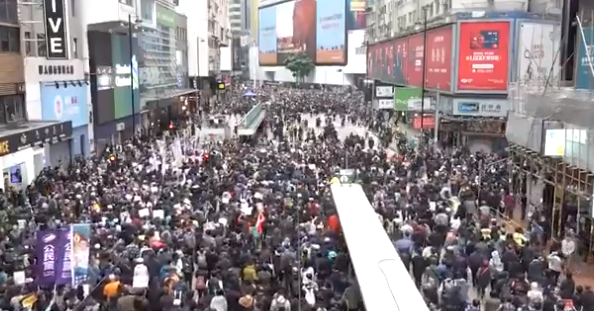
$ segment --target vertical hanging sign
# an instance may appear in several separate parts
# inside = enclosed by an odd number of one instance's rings
[[[66,35],[64,15],[64,7],[63,0],[44,0],[45,23],[46,33],[47,58],[54,59],[67,59],[67,50]]]

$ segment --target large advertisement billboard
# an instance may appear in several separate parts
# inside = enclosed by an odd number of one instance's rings
[[[575,75],[576,81],[575,85],[577,89],[587,89],[589,90],[594,88],[594,79],[592,69],[594,58],[594,53],[593,27],[587,27],[583,29],[583,36],[578,33],[578,45],[579,43],[578,55],[576,63],[577,70]]]
[[[555,57],[559,49],[561,36],[560,31],[561,26],[557,24],[546,24],[534,22],[521,22],[519,29],[519,56],[517,64],[517,76],[519,81],[536,83],[543,85],[548,81],[551,83],[557,80],[560,70],[560,66],[558,66]]]
[[[317,21],[316,28],[316,60],[317,64],[338,64],[345,63],[346,37],[345,23],[346,21],[345,12],[346,6],[336,5],[337,0],[316,0]]]
[[[348,37],[348,63],[343,69],[343,73],[352,74],[366,74],[366,48],[364,40],[365,30],[357,30],[349,32]]]
[[[345,65],[347,61],[347,30],[346,19],[347,5],[346,1],[339,1],[341,5],[336,5],[336,1],[330,0],[290,0],[269,6],[261,7],[259,11],[259,35],[260,65],[267,66],[284,66],[285,61],[292,55],[304,51],[316,65]],[[271,32],[275,33],[274,41],[276,45],[272,48]]]
[[[407,81],[406,85],[411,86],[420,86],[422,85],[424,62],[423,63],[424,51],[424,35],[421,33],[408,37],[408,64]]]
[[[277,65],[277,48],[276,25],[276,7],[270,6],[259,10],[258,36],[259,56],[259,63],[262,65]]]
[[[447,91],[451,91],[452,46],[453,32],[453,26],[445,26],[427,31],[426,46],[427,51],[426,55],[425,68],[426,75],[425,86],[428,89],[436,89]]]
[[[457,92],[479,92],[502,93],[507,92],[510,60],[510,37],[511,26],[509,21],[467,21],[459,23],[459,33],[457,79]]]

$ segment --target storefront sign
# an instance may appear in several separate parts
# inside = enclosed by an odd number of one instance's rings
[[[405,87],[401,88],[396,88],[394,96],[394,109],[397,111],[412,111],[431,110],[431,99],[427,97],[423,100],[424,105],[421,105],[422,99],[422,89],[417,87]]]
[[[565,129],[546,129],[545,140],[544,155],[547,156],[561,157],[565,155],[566,135]]]
[[[502,93],[507,91],[509,71],[510,37],[511,26],[509,21],[485,21],[477,22],[466,21],[459,24],[459,31],[457,77],[457,91],[462,92],[481,92]]]
[[[378,109],[383,110],[393,109],[393,99],[378,99]]]
[[[392,86],[376,86],[375,89],[375,97],[378,98],[392,98],[394,95],[394,87]]]
[[[45,21],[47,54],[48,58],[60,58],[64,59],[68,58],[66,37],[64,15],[63,0],[44,0]]]
[[[420,116],[415,116],[413,119],[413,128],[418,130],[423,129],[431,129],[435,128],[435,118],[432,116],[425,116],[421,118]],[[422,126],[421,124],[422,121]]]
[[[53,76],[58,75],[62,76],[63,75],[70,75],[74,74],[74,66],[70,65],[39,65],[38,67],[38,71],[39,75],[51,75]]]
[[[47,84],[41,86],[42,117],[45,121],[72,121],[72,125],[74,128],[86,125],[88,120],[87,93],[87,85],[77,86],[68,85],[66,88],[62,87],[56,88],[56,86],[52,84]]]
[[[506,117],[509,109],[509,102],[506,100],[487,100],[459,99],[454,99],[453,115],[460,116],[492,117]]]
[[[16,152],[25,149],[33,147],[41,147],[47,144],[54,144],[69,139],[72,135],[72,122],[68,121],[33,129],[19,133],[15,133],[4,137],[0,137],[0,156]]]

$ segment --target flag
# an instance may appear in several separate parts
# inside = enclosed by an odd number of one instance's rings
[[[266,221],[266,216],[265,218],[264,213],[259,213],[257,219],[256,224],[255,226],[258,233],[259,234],[261,235],[263,233],[265,221]]]

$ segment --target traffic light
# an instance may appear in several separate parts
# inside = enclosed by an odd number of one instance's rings
[[[115,163],[117,159],[117,157],[115,155],[110,155],[108,159],[110,163]]]
[[[175,127],[173,123],[174,122],[170,122],[168,126],[168,127],[169,130],[173,130]]]

